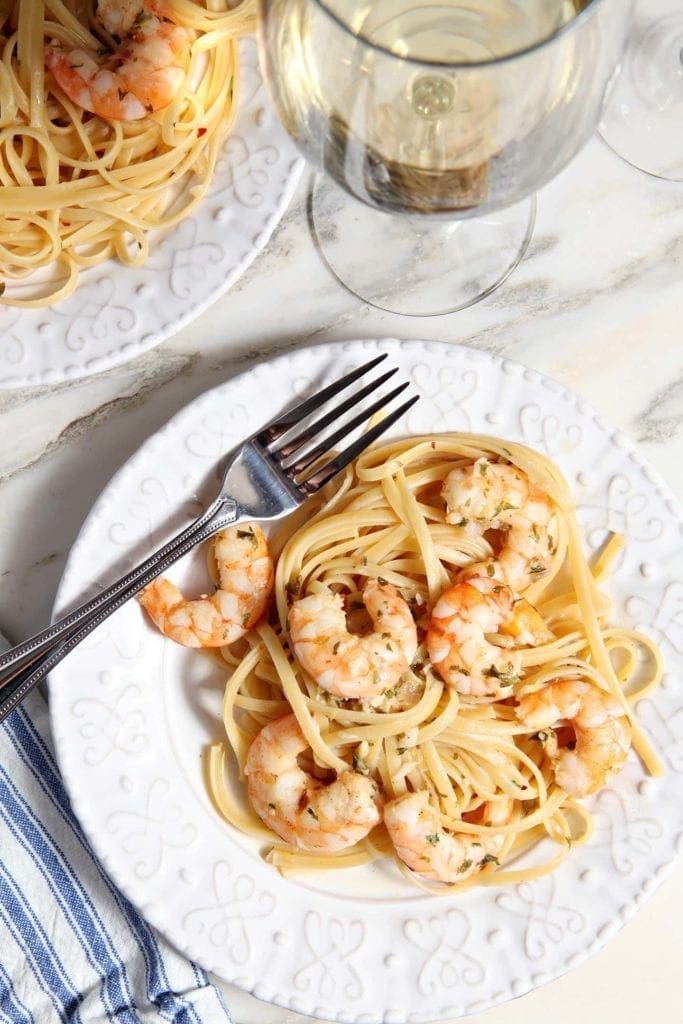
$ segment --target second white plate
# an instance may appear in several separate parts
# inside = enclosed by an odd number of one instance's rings
[[[223,146],[209,192],[196,211],[173,230],[152,242],[150,257],[142,267],[130,268],[112,260],[83,272],[76,290],[66,301],[45,309],[20,309],[0,305],[0,390],[49,384],[91,375],[132,359],[155,346],[193,320],[237,281],[267,242],[290,201],[305,163],[273,113],[262,82],[255,39],[247,38],[240,42],[240,88],[236,120]]]

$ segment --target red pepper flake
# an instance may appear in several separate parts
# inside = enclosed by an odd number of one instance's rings
[[[205,127],[199,127],[197,133],[199,138],[206,134],[207,128]]]

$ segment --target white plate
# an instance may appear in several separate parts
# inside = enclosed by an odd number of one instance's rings
[[[383,339],[302,350],[263,365],[201,396],[152,437],[114,478],[93,509],[71,553],[58,597],[58,607],[67,608],[97,574],[105,581],[190,517],[193,493],[213,477],[218,457],[294,398],[384,350],[423,397],[402,425],[402,432],[458,430],[493,433],[531,445],[557,459],[574,489],[587,547],[596,548],[610,529],[626,533],[629,543],[610,585],[616,619],[649,631],[662,646],[668,666],[663,688],[639,703],[638,713],[667,769],[663,779],[648,779],[634,755],[619,778],[593,801],[597,830],[591,846],[576,850],[553,876],[511,887],[474,890],[458,897],[431,897],[407,884],[391,863],[286,881],[260,859],[257,848],[219,819],[206,796],[201,752],[220,733],[219,714],[223,680],[212,659],[170,643],[148,626],[135,602],[122,609],[50,676],[50,700],[58,757],[77,813],[99,856],[126,895],[177,947],[222,978],[283,1007],[327,1019],[395,1024],[457,1017],[517,996],[574,967],[600,947],[626,922],[666,875],[683,840],[683,698],[677,682],[683,668],[683,562],[680,512],[662,484],[629,443],[574,394],[525,367],[453,345]],[[201,571],[203,555],[197,552],[175,575],[185,581]]]
[[[74,294],[54,307],[34,310],[0,306],[0,390],[47,384],[91,375],[131,359],[158,344],[194,319],[236,281],[265,245],[290,201],[305,162],[279,123],[267,99],[261,77],[255,39],[249,38],[240,41],[240,91],[237,118],[224,144],[209,192],[195,212],[153,243],[149,260],[141,268],[127,268],[114,259],[83,272]]]

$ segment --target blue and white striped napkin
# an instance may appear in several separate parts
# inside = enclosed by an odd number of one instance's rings
[[[52,752],[46,703],[36,691],[0,725],[0,1022],[12,1024],[161,1024],[231,1024],[232,1020],[220,993],[200,969],[172,949],[142,918],[112,883],[96,859],[70,807]]]

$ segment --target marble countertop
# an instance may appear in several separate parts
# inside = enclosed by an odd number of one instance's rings
[[[683,186],[647,177],[622,162],[596,137],[562,174],[539,194],[538,219],[528,254],[509,280],[487,300],[451,316],[412,318],[386,314],[355,299],[332,278],[309,236],[305,211],[307,177],[267,247],[234,288],[192,324],[149,353],[93,378],[46,387],[0,393],[0,575],[0,625],[12,640],[22,639],[49,621],[53,599],[69,549],[97,494],[143,440],[195,396],[263,359],[301,346],[364,337],[443,339],[505,355],[553,377],[582,396],[632,439],[683,501],[683,367],[680,339],[683,316]],[[511,1024],[552,1019],[555,1024],[583,1021],[630,1024],[647,1019],[656,1005],[661,1024],[673,1024],[681,1018],[677,971],[683,958],[683,866],[681,862],[637,916],[596,956],[570,974],[515,1001],[468,1019],[473,1024]],[[237,1024],[291,1024],[305,1019],[223,986]]]

